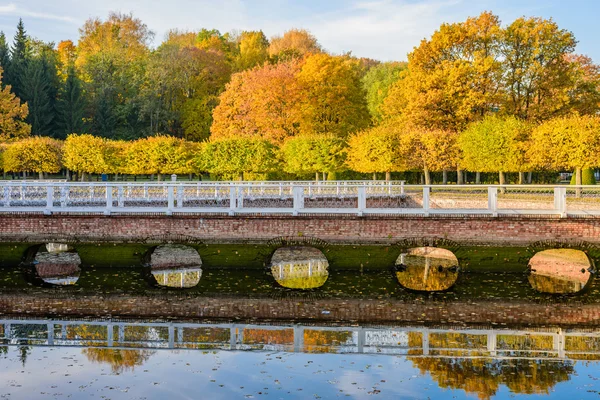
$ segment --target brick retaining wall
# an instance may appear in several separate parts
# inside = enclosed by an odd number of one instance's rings
[[[282,237],[311,237],[334,243],[394,243],[407,238],[443,238],[462,244],[505,245],[525,245],[538,241],[567,241],[600,244],[600,218],[567,218],[503,217],[499,218],[466,216],[433,217],[321,216],[281,217],[243,216],[174,216],[142,215],[130,216],[22,215],[0,215],[0,241],[19,242],[73,241],[92,242],[145,242],[158,243],[167,241],[188,242],[226,242],[249,241],[260,242]]]
[[[275,300],[268,298],[206,297],[122,295],[92,295],[70,296],[37,294],[0,294],[0,315],[8,316],[17,315],[74,318],[92,317],[97,318],[136,318],[161,319],[166,316],[175,320],[212,320],[219,319],[301,321],[335,322],[340,321],[377,324],[393,323],[398,324],[467,324],[496,325],[500,327],[518,325],[541,326],[554,325],[600,327],[600,304],[542,304],[524,301],[463,301],[441,302],[432,301],[410,302],[391,300],[341,299],[336,300],[318,299],[309,301]]]

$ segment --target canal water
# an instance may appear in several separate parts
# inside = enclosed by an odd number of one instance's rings
[[[278,243],[266,245],[86,245],[55,243],[33,244],[0,243],[0,398],[15,399],[60,398],[147,399],[278,399],[379,398],[383,399],[598,398],[600,391],[600,292],[595,274],[599,252],[593,248],[561,248],[555,245],[526,248],[466,248],[447,243],[388,246],[328,246],[321,243]]]

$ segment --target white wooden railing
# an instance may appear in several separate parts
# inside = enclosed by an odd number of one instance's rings
[[[198,213],[283,215],[322,214],[351,214],[360,216],[372,214],[397,215],[431,215],[468,214],[493,216],[510,215],[554,215],[562,217],[582,215],[600,215],[600,186],[501,185],[407,185],[403,182],[367,181],[288,182],[202,182],[124,183],[24,182],[0,181],[0,213],[88,213],[113,214],[160,213],[168,215]]]

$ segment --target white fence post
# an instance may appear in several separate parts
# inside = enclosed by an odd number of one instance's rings
[[[364,212],[366,209],[366,187],[362,186],[358,187],[358,207],[357,212],[358,216],[362,216]]]
[[[423,197],[422,202],[424,214],[426,217],[429,216],[430,208],[430,187],[428,186],[424,186],[423,189]]]
[[[106,209],[104,213],[106,215],[111,215],[111,212],[113,208],[113,201],[112,186],[108,185],[106,187]]]
[[[11,186],[8,186],[8,185],[4,187],[3,193],[4,203],[4,207],[10,207],[11,193]]]
[[[566,218],[567,214],[566,187],[555,187],[554,190],[554,206],[556,213],[560,215],[561,218]]]
[[[184,187],[180,185],[180,186],[177,187],[177,203],[176,207],[178,208],[182,208],[183,207],[184,191]]]
[[[300,186],[293,186],[293,216],[297,216],[299,213],[304,207],[304,187]]]
[[[488,210],[494,218],[498,216],[497,206],[498,192],[498,188],[496,187],[488,187]]]
[[[44,214],[47,215],[51,215],[53,206],[53,196],[54,188],[51,184],[46,187],[47,196],[46,197],[46,209],[44,210]]]
[[[172,215],[174,206],[174,186],[170,185],[167,189],[168,193],[168,204],[166,214],[168,215]]]
[[[229,209],[229,213],[227,213],[231,216],[235,215],[235,212],[237,207],[236,202],[237,204],[237,198],[236,187],[234,186],[230,186],[230,193],[229,198],[230,202]]]
[[[118,201],[118,208],[124,208],[124,189],[123,185],[121,185],[119,186],[118,187],[117,197]]]

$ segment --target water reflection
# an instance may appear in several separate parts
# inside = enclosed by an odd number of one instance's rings
[[[196,286],[199,282],[202,275],[202,262],[197,250],[191,247],[182,245],[173,245],[169,244],[156,247],[150,257],[151,272],[158,284],[162,286],[176,288],[190,288]]]
[[[154,351],[146,350],[113,349],[106,348],[88,348],[82,350],[83,355],[85,355],[88,360],[95,363],[105,363],[110,365],[112,373],[116,374],[120,374],[126,371],[132,371],[136,368],[134,367],[143,365],[154,353]]]
[[[312,247],[298,246],[293,247],[284,247],[276,250],[271,259],[271,272],[278,284],[284,287],[292,289],[311,289],[323,286],[329,276],[327,259],[321,251]]]
[[[401,254],[396,262],[396,276],[400,284],[406,288],[417,291],[441,291],[446,290],[453,286],[458,277],[458,261],[455,255],[451,251],[441,248],[427,247],[411,248],[406,252]]]
[[[385,363],[384,357],[388,354],[405,356],[423,376],[430,376],[440,388],[458,389],[485,399],[498,394],[503,386],[515,394],[550,394],[558,383],[568,381],[575,372],[576,360],[592,360],[600,358],[600,332],[594,329],[564,330],[557,328],[488,329],[466,326],[462,328],[394,327],[330,326],[306,325],[253,325],[232,323],[204,324],[199,323],[129,322],[90,320],[86,321],[36,320],[0,320],[1,344],[18,347],[18,360],[25,365],[28,357],[36,346],[83,347],[82,352],[91,363],[109,364],[113,374],[122,374],[145,364],[162,349],[243,350],[341,354],[347,355],[369,353],[377,365]],[[293,358],[287,355],[286,359],[293,363]]]
[[[543,293],[562,294],[570,294],[577,293],[583,290],[591,277],[591,264],[589,259],[583,251],[570,249],[552,249],[536,253],[531,259],[529,263],[529,272],[528,279],[532,287],[536,290]]]
[[[33,263],[37,274],[44,282],[56,285],[73,285],[78,281],[81,271],[80,267],[81,263],[81,259],[77,252],[67,244],[57,243],[49,243],[44,246],[40,247],[35,255]]]

